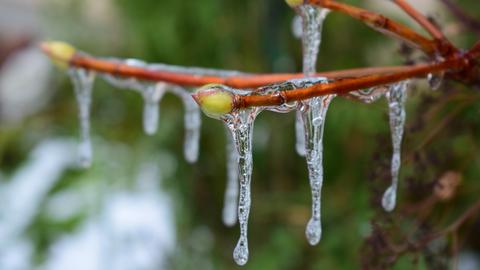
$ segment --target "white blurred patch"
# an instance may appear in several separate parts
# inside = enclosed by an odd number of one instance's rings
[[[27,116],[34,114],[46,104],[50,97],[52,92],[48,84],[51,65],[47,57],[36,47],[29,47],[9,57],[0,70],[0,122],[15,123],[20,121]]]

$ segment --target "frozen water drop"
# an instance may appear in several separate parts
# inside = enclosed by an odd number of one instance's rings
[[[385,192],[382,198],[382,206],[386,211],[391,212],[395,208],[396,202],[396,196],[397,190],[396,186],[390,186]]]
[[[241,266],[245,265],[248,261],[249,255],[248,243],[248,239],[244,237],[241,237],[235,248],[233,253],[233,257],[236,263]]]
[[[306,237],[310,245],[317,245],[321,239],[322,230],[321,227],[321,223],[319,219],[313,219],[313,218],[309,220],[309,221],[306,228]]]
[[[315,126],[320,126],[322,124],[323,120],[321,116],[319,116],[317,117],[312,120],[312,124]]]
[[[85,168],[90,166],[92,161],[92,149],[90,135],[90,112],[92,91],[95,78],[95,73],[89,70],[78,68],[70,68],[68,73],[72,80],[79,109],[78,115],[80,124],[80,133],[79,156],[79,165]]]
[[[222,213],[222,218],[225,225],[230,227],[235,225],[237,217],[237,205],[239,184],[238,181],[238,174],[237,161],[238,157],[236,149],[231,137],[230,134],[227,134],[227,145],[226,149],[227,161],[227,183],[225,191],[223,212]]]
[[[432,90],[438,90],[441,86],[443,82],[444,74],[445,73],[436,73],[438,74],[429,73],[427,77],[428,83]]]
[[[408,81],[403,81],[392,85],[391,85],[386,96],[389,104],[389,119],[392,141],[392,145],[393,151],[391,165],[391,173],[392,181],[391,185],[384,194],[382,200],[382,206],[387,211],[391,211],[395,208],[399,174],[401,163],[401,145],[403,137],[406,116],[405,109],[405,105],[407,94]]]

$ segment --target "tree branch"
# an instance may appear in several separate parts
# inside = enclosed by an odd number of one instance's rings
[[[258,106],[277,106],[289,102],[307,99],[318,96],[333,94],[344,94],[355,90],[393,83],[412,78],[425,76],[430,73],[436,73],[448,70],[452,70],[456,69],[460,70],[464,68],[466,64],[463,58],[454,58],[442,61],[426,64],[421,64],[413,66],[407,66],[404,70],[387,74],[378,74],[365,76],[357,78],[344,79],[326,84],[318,84],[307,88],[288,91],[282,91],[277,93],[266,95],[253,95],[247,96],[233,95],[233,109],[237,109]]]
[[[42,43],[40,46],[42,50],[54,60],[67,62],[69,67],[77,67],[117,76],[135,78],[141,80],[160,81],[187,86],[200,86],[213,83],[225,85],[236,88],[254,88],[273,83],[304,77],[302,73],[292,74],[252,74],[237,76],[229,76],[225,77],[202,74],[194,74],[150,69],[146,67],[141,67],[111,60],[100,59],[75,50],[74,54],[68,57],[70,59],[62,59],[62,56],[57,53],[51,43]],[[315,76],[333,79],[364,76],[374,74],[382,74],[405,70],[408,66],[390,66],[386,67],[380,67],[362,68],[323,72],[317,73]]]

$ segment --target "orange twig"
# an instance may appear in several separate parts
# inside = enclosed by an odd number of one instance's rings
[[[387,74],[378,74],[349,79],[345,79],[326,84],[318,84],[314,86],[302,89],[287,91],[281,91],[274,94],[266,95],[255,95],[247,96],[235,95],[233,109],[244,108],[258,106],[277,106],[289,102],[307,99],[318,96],[333,94],[344,94],[351,91],[387,84],[398,82],[407,79],[447,70],[463,69],[466,64],[463,58],[454,58],[449,60],[433,63],[416,65],[408,67],[404,70]]]
[[[269,84],[297,78],[302,78],[304,74],[265,74],[238,76],[223,77],[215,76],[203,76],[184,73],[172,72],[156,70],[150,70],[146,68],[120,63],[113,61],[100,59],[77,52],[73,56],[69,62],[69,66],[77,67],[122,77],[129,77],[143,80],[160,81],[188,86],[200,86],[205,84],[214,83],[222,84],[237,88],[254,88]],[[383,74],[406,69],[406,66],[391,66],[387,67],[379,67],[363,68],[343,70],[317,73],[316,76],[334,79],[363,76],[373,74]],[[47,48],[42,47],[46,54],[50,54]]]

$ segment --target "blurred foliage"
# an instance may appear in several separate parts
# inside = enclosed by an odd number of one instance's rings
[[[386,102],[382,100],[372,105],[366,105],[340,98],[335,99],[329,112],[325,131],[324,152],[325,182],[322,201],[323,238],[318,246],[309,246],[303,233],[310,212],[310,192],[305,161],[294,150],[294,115],[264,113],[257,119],[254,141],[253,205],[249,226],[250,260],[244,269],[356,269],[361,267],[375,269],[391,266],[395,269],[438,269],[427,254],[449,254],[450,238],[446,237],[440,251],[430,246],[416,252],[393,255],[378,237],[381,231],[392,241],[405,241],[402,236],[420,233],[419,225],[426,233],[443,228],[457,217],[477,198],[480,158],[477,141],[480,137],[479,94],[471,89],[449,83],[437,92],[430,92],[422,81],[412,89],[408,108],[398,209],[392,214],[385,214],[379,205],[380,196],[389,183],[390,145]],[[285,72],[301,70],[301,45],[291,34],[291,23],[294,13],[281,0],[206,0],[198,1],[114,0],[112,6],[118,16],[110,33],[89,38],[89,34],[99,30],[84,19],[79,11],[83,1],[71,1],[63,6],[46,9],[45,14],[54,14],[51,21],[67,22],[61,37],[76,41],[79,47],[94,54],[141,58],[147,61],[180,65],[214,67],[255,72]],[[231,256],[238,237],[238,228],[226,228],[221,221],[225,180],[225,137],[222,123],[203,117],[200,161],[190,166],[181,158],[183,139],[183,113],[180,101],[170,96],[162,102],[160,130],[152,138],[144,135],[141,128],[142,101],[140,97],[132,93],[119,91],[99,81],[94,92],[92,131],[96,142],[122,143],[128,149],[130,158],[111,156],[112,160],[126,166],[135,167],[136,157],[154,156],[157,152],[165,151],[177,157],[178,167],[165,184],[177,197],[178,246],[186,247],[195,228],[205,226],[212,231],[214,240],[211,258],[215,269],[237,269]],[[329,70],[368,66],[376,63],[399,64],[404,61],[398,51],[400,45],[343,15],[333,13],[326,20],[318,70]],[[19,165],[32,145],[41,138],[64,135],[73,137],[77,135],[76,105],[66,77],[56,76],[54,83],[59,89],[47,109],[19,126],[0,133],[0,159],[7,174]],[[461,173],[463,181],[452,201],[438,203],[420,224],[416,210],[432,192],[432,188],[443,173],[452,170]],[[105,161],[96,159],[94,168],[89,171],[71,172],[63,182],[88,181],[88,174],[97,173],[110,185],[120,185],[111,178],[118,173],[98,169]],[[40,237],[39,248],[45,248],[58,232],[40,215],[31,233]],[[476,236],[480,226],[461,228],[462,247],[479,252],[480,240]],[[478,37],[460,30],[451,36],[459,46],[467,49]],[[188,263],[180,263],[193,256],[186,251],[171,259],[174,268],[191,269]],[[457,1],[476,18],[480,18],[477,0]],[[457,27],[453,18],[445,17],[437,22],[446,29]],[[69,231],[79,219],[61,225],[63,231]],[[346,1],[362,7],[366,1]],[[105,26],[97,26],[103,31],[108,31]]]

